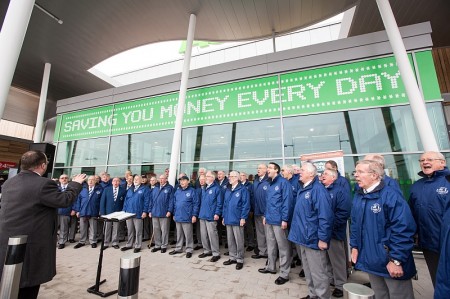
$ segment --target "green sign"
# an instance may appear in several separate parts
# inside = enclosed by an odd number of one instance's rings
[[[396,105],[409,103],[394,57],[381,58],[259,78],[190,90],[187,92],[183,123],[184,127],[280,117],[280,111],[287,116]],[[56,140],[60,141],[170,129],[174,128],[178,99],[178,92],[161,96],[153,97],[66,114],[58,116]],[[418,75],[426,101],[440,100],[440,93],[430,51],[415,53],[415,60],[409,59],[417,63]]]

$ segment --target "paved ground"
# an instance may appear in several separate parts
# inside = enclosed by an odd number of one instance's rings
[[[146,247],[142,252],[139,289],[139,298],[285,298],[297,298],[308,295],[305,280],[299,277],[300,267],[292,268],[290,276],[290,281],[282,286],[273,284],[278,275],[258,273],[257,269],[263,267],[264,261],[251,259],[251,252],[246,252],[243,270],[235,270],[235,265],[226,266],[222,264],[227,258],[224,254],[216,264],[197,258],[201,251],[195,251],[191,259],[187,259],[184,254],[172,256],[168,254],[169,250],[165,253],[152,253]],[[99,248],[93,249],[88,245],[78,249],[73,248],[74,244],[67,243],[66,248],[61,250],[57,250],[57,276],[49,283],[42,285],[39,298],[100,298],[90,293],[85,290],[95,283],[99,252]],[[103,267],[101,278],[107,280],[99,289],[104,292],[117,289],[118,285],[120,264],[120,258],[124,252],[109,247],[104,253]],[[413,281],[416,299],[428,299],[433,297],[433,289],[425,263],[422,258],[416,258],[419,275],[419,280]],[[350,282],[364,283],[368,281],[366,273],[356,271],[350,277]],[[226,251],[223,247],[222,254]]]

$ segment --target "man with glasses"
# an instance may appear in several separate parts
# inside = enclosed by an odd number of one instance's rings
[[[445,205],[448,198],[448,191],[450,188],[450,184],[446,178],[450,173],[449,169],[446,166],[446,161],[444,156],[438,152],[429,151],[422,154],[419,160],[421,170],[418,174],[422,177],[411,186],[409,202],[411,209],[417,224],[418,242],[419,247],[422,248],[423,252],[430,274],[434,287],[436,280],[436,272],[439,260],[441,237],[442,218],[445,212]]]
[[[74,229],[76,229],[76,220],[74,226],[70,225],[71,217],[72,214],[75,215],[75,211],[73,209],[71,204],[70,206],[58,209],[58,218],[59,228],[58,249],[63,249],[68,238],[69,232],[69,225],[72,232],[70,232],[73,237],[70,238],[74,240],[75,233]],[[69,181],[68,180],[69,178],[67,174],[62,174],[59,179],[59,189],[61,192],[65,192],[68,186]]]

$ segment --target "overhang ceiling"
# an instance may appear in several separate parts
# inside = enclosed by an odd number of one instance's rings
[[[12,85],[36,93],[40,91],[45,62],[52,63],[48,97],[57,100],[106,89],[112,87],[86,71],[106,58],[123,51],[145,44],[186,38],[190,14],[194,12],[197,16],[195,40],[221,41],[246,40],[272,36],[273,31],[281,33],[303,28],[344,11],[354,5],[358,5],[349,35],[357,35],[377,31],[384,29],[375,0],[164,0],[78,0],[74,1],[60,0],[39,0],[35,2],[65,22],[61,25],[35,7],[33,11],[15,73]],[[403,26],[430,20],[433,30],[433,40],[436,46],[450,46],[450,37],[447,20],[450,14],[450,0],[390,0],[399,26]],[[21,0],[1,0],[0,5],[0,19],[2,23],[10,1]]]

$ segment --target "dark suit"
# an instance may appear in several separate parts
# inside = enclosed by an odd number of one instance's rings
[[[2,188],[2,208],[0,212],[0,276],[2,274],[9,236],[28,235],[27,246],[22,270],[20,288],[36,286],[49,281],[56,275],[56,254],[57,220],[57,208],[69,206],[73,204],[82,188],[80,184],[75,182],[70,182],[65,192],[61,192],[55,182],[47,178],[42,177],[32,171],[24,170],[14,177],[6,181]]]
[[[105,188],[102,194],[100,204],[100,215],[106,215],[115,212],[122,211],[124,202],[126,195],[126,188],[121,186],[118,187],[117,196],[115,201],[114,198],[114,188],[112,185],[106,188]],[[118,236],[118,230],[120,223],[118,222],[105,222],[105,228],[104,245],[109,246],[112,238],[112,245],[118,245],[119,241]]]

